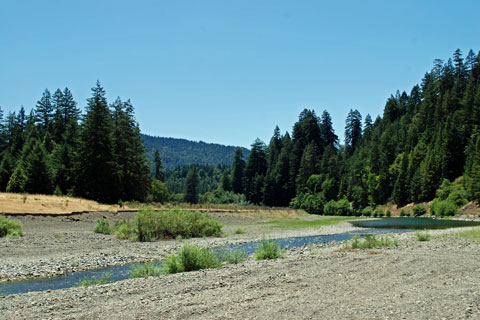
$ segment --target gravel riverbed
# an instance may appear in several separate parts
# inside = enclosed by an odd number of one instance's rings
[[[353,251],[339,251],[341,244],[317,245],[289,250],[281,259],[269,261],[255,261],[251,258],[243,263],[214,269],[143,279],[131,279],[94,287],[65,289],[46,292],[36,292],[0,297],[0,314],[5,319],[202,319],[480,319],[480,278],[478,274],[478,263],[480,256],[480,243],[447,235],[455,230],[430,231],[433,240],[418,243],[413,233],[397,235],[399,246],[394,248]],[[5,258],[0,264],[4,278],[16,277],[23,272],[23,268],[40,268],[34,272],[47,273],[57,268],[62,270],[63,265],[56,265],[65,258],[65,267],[77,260],[78,268],[98,264],[123,263],[117,259],[147,259],[175,252],[181,244],[177,241],[161,241],[143,244],[117,240],[111,236],[95,235],[90,231],[91,223],[77,221],[74,230],[69,221],[58,223],[55,229],[62,234],[60,238],[45,232],[51,225],[46,217],[44,222],[35,221],[37,232],[26,232],[25,237],[18,239],[0,239],[0,251]],[[312,230],[274,230],[264,235],[272,238],[351,231],[352,227],[343,224]],[[195,239],[201,245],[215,245],[261,238],[266,229],[246,227],[247,234],[215,239]],[[18,271],[12,272],[5,265],[18,265]],[[24,220],[25,230],[35,229]],[[43,269],[42,262],[49,268]]]

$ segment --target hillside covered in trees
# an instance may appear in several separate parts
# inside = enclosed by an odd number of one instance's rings
[[[345,142],[342,146],[333,129],[331,116],[325,109],[320,116],[314,110],[304,109],[290,132],[282,133],[276,126],[268,145],[258,139],[253,142],[251,150],[170,138],[161,138],[141,135],[130,101],[118,100],[108,106],[103,88],[97,83],[88,102],[85,115],[81,115],[69,90],[58,90],[52,95],[46,90],[34,109],[27,115],[22,107],[18,113],[10,112],[5,118],[0,108],[0,190],[14,192],[73,194],[104,202],[116,202],[120,200],[147,200],[164,201],[170,190],[170,200],[209,203],[247,203],[302,208],[311,213],[326,214],[365,214],[377,205],[390,202],[402,205],[434,200],[430,208],[442,215],[449,215],[468,201],[480,202],[480,57],[470,50],[465,59],[457,49],[452,58],[445,61],[436,59],[433,67],[410,92],[398,92],[387,99],[383,114],[374,119],[368,114],[363,117],[359,110],[351,109],[345,122]]]
[[[218,144],[192,141],[184,139],[159,137],[141,134],[141,137],[148,152],[149,159],[153,160],[154,151],[158,148],[165,169],[172,170],[178,167],[195,164],[204,165],[224,165],[231,166],[235,147],[231,146],[226,146]],[[248,155],[249,149],[242,148],[245,155]]]
[[[139,135],[139,127],[134,117],[134,109],[129,100],[125,102],[118,99],[109,106],[103,89],[98,81],[88,101],[85,114],[81,115],[76,103],[68,89],[57,89],[52,95],[47,88],[34,108],[27,114],[22,106],[18,113],[10,112],[5,118],[0,108],[0,191],[14,192],[18,193],[67,194],[79,196],[107,203],[115,203],[121,200],[146,200],[151,190],[150,171],[146,160],[145,149]]]
[[[458,207],[468,200],[480,201],[480,57],[471,50],[464,59],[460,50],[456,50],[452,58],[445,61],[435,60],[433,69],[426,73],[420,84],[413,87],[409,93],[399,92],[387,99],[383,114],[374,120],[367,114],[364,119],[358,110],[350,110],[345,125],[345,145],[339,145],[329,113],[325,111],[319,116],[312,110],[304,109],[293,127],[291,136],[287,131],[283,136],[277,126],[268,145],[257,139],[252,145],[251,152],[247,160],[237,157],[234,161],[232,171],[232,183],[237,186],[236,192],[243,193],[249,202],[274,206],[291,206],[305,209],[312,213],[336,213],[347,214],[358,213],[366,208],[391,201],[399,205],[414,202],[430,201],[436,197],[438,205]]]

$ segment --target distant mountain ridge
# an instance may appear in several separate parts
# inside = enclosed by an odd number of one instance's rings
[[[173,169],[178,166],[182,166],[191,164],[226,165],[231,165],[232,163],[235,146],[228,146],[212,143],[208,143],[201,141],[193,141],[177,138],[151,136],[146,134],[140,134],[148,151],[148,158],[153,160],[153,151],[158,148],[164,167],[169,170]],[[250,151],[242,147],[244,158],[246,160]]]

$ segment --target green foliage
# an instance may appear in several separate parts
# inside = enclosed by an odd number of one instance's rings
[[[220,262],[228,264],[236,264],[241,263],[245,261],[247,257],[247,255],[245,251],[240,249],[236,249],[234,250],[220,250],[217,254],[217,256]]]
[[[159,180],[155,179],[153,179],[151,183],[151,187],[149,195],[146,199],[150,202],[164,203],[167,202],[169,194],[168,189],[165,183]]]
[[[369,217],[373,215],[373,211],[374,212],[372,208],[368,206],[369,207],[365,207],[362,211],[363,212],[361,212],[363,216]]]
[[[111,279],[111,273],[103,273],[100,278],[95,277],[94,275],[91,279],[86,276],[85,277],[82,281],[79,281],[76,285],[76,287],[86,287],[96,285],[101,285],[106,284],[111,282],[110,277]]]
[[[327,203],[324,208],[324,214],[326,215],[343,216],[349,216],[353,214],[353,210],[352,205],[347,199],[343,199],[336,201],[332,200]]]
[[[426,233],[416,232],[416,237],[417,241],[422,241],[420,242],[429,241],[430,239],[430,234]]]
[[[6,189],[7,192],[20,193],[21,193],[25,192],[25,188],[27,181],[27,177],[24,170],[22,161],[16,167],[13,173],[8,182]]]
[[[0,215],[0,238],[5,237],[19,237],[23,235],[22,228],[22,224],[20,221],[4,217],[3,215]]]
[[[196,246],[187,243],[180,249],[178,255],[174,255],[167,257],[164,263],[163,273],[169,274],[193,271],[204,269],[213,268],[220,266],[221,262],[215,254],[213,250],[209,248],[200,248]]]
[[[441,200],[435,199],[432,203],[430,207],[431,212],[433,215],[442,217],[447,216],[454,216],[457,211],[457,206],[452,202],[448,200]]]
[[[131,271],[130,278],[140,278],[155,277],[160,276],[161,272],[162,271],[160,267],[156,267],[154,262],[153,261],[141,264],[136,264],[132,266]]]
[[[427,213],[427,209],[424,204],[419,204],[415,206],[414,206],[412,210],[414,216],[417,217],[424,215]]]
[[[96,233],[107,234],[107,235],[112,233],[112,230],[109,223],[108,219],[104,218],[100,219],[98,219],[97,222],[96,226],[95,226],[93,231]]]
[[[363,239],[356,235],[355,235],[350,242],[345,245],[343,249],[368,249],[375,248],[390,247],[394,247],[398,245],[397,239],[392,239],[387,236],[378,238],[373,235],[366,235]]]
[[[246,232],[244,229],[238,228],[234,230],[234,234],[245,234]]]
[[[222,235],[221,224],[216,220],[204,213],[187,211],[180,211],[176,209],[169,211],[164,211],[142,210],[138,212],[134,220],[121,222],[116,228],[116,234],[118,238],[124,239],[137,240],[142,242],[149,241],[153,241],[164,238],[176,238],[178,235],[184,238],[214,236],[218,236]]]
[[[338,223],[351,220],[358,219],[354,217],[340,217],[321,217],[315,220],[304,220],[287,218],[279,220],[274,220],[266,222],[261,222],[257,224],[270,225],[275,228],[315,228],[332,225],[338,224]]]
[[[275,241],[271,241],[264,239],[262,239],[261,243],[254,253],[254,257],[256,260],[275,259],[279,258],[283,253],[280,247]]]
[[[195,204],[198,203],[198,190],[199,178],[197,169],[196,165],[190,169],[190,170],[187,175],[185,183],[185,193],[184,200],[189,203]]]
[[[134,241],[138,241],[138,230],[135,221],[131,220],[124,220],[122,221],[116,222],[115,227],[115,234],[118,239],[121,239]]]
[[[480,228],[474,228],[474,229],[461,232],[456,234],[457,236],[477,241],[480,241]]]
[[[158,137],[142,134],[140,136],[144,143],[148,151],[148,158],[153,161],[155,150],[159,149],[159,155],[166,170],[173,170],[178,167],[188,166],[192,164],[215,166],[219,164],[225,166],[230,166],[232,163],[232,157],[237,147],[220,145],[212,143],[198,142],[175,138]],[[239,147],[243,155],[248,156],[249,149]]]

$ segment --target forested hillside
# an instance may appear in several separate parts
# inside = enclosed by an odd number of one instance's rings
[[[420,84],[413,87],[409,93],[399,92],[387,99],[382,117],[373,120],[369,114],[364,119],[358,110],[350,110],[345,125],[345,145],[340,146],[333,130],[329,113],[325,110],[320,117],[312,110],[304,110],[293,127],[292,134],[286,133],[282,135],[277,127],[268,145],[259,140],[254,141],[248,161],[234,160],[233,171],[240,167],[242,175],[232,176],[233,184],[241,185],[247,200],[254,203],[263,203],[267,205],[291,205],[316,213],[351,214],[360,212],[366,208],[391,201],[400,205],[410,202],[421,202],[436,199],[438,207],[451,213],[468,200],[480,201],[480,58],[470,51],[464,60],[460,50],[456,50],[452,58],[445,61],[435,60],[433,69],[426,73]]]
[[[103,89],[98,81],[88,101],[85,114],[81,115],[76,103],[68,88],[56,90],[52,96],[47,88],[34,108],[27,114],[23,107],[17,112],[11,112],[3,119],[3,112],[0,108],[0,191],[14,192],[18,193],[65,194],[75,195],[107,203],[115,203],[120,200],[145,200],[151,189],[150,171],[145,156],[145,150],[139,135],[139,127],[134,117],[134,109],[129,100],[125,102],[118,99],[109,106]]]
[[[206,143],[201,141],[197,142],[184,139],[149,136],[145,134],[140,134],[148,153],[149,158],[153,159],[154,150],[158,148],[164,167],[168,170],[172,170],[177,167],[194,164],[207,165],[231,165],[235,147],[211,143]],[[242,147],[244,154],[248,155],[249,150]]]

